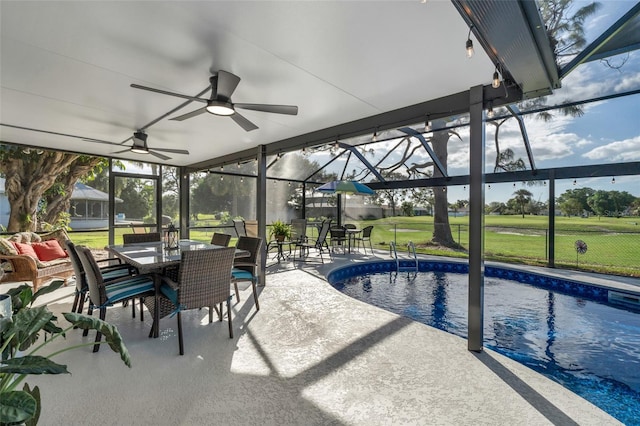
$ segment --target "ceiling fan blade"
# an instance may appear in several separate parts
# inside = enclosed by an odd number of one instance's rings
[[[239,108],[250,110],[260,111],[264,112],[273,113],[293,115],[297,115],[298,111],[298,107],[289,105],[278,105],[260,104],[238,103],[234,103],[234,107]]]
[[[164,160],[169,160],[172,158],[157,152],[155,151],[157,150],[149,149],[149,153],[154,156]]]
[[[107,144],[112,145],[117,145],[120,143],[106,141],[97,139],[89,138],[82,138],[83,141],[99,143]]]
[[[228,116],[232,119],[246,131],[248,132],[254,130],[258,129],[258,127],[253,123],[238,113],[237,112],[230,116]]]
[[[112,145],[122,145],[131,140],[132,140],[132,137],[130,137],[121,142],[113,142],[90,138],[82,138],[82,140],[90,142],[100,143]]]
[[[205,112],[206,112],[206,107],[201,108],[188,113],[169,119],[171,120],[178,121],[182,121],[199,115]]]
[[[130,151],[130,148],[127,148],[127,149],[115,152],[112,152],[112,154],[117,154],[126,152]]]
[[[232,94],[235,90],[241,79],[237,76],[231,73],[226,71],[220,70],[217,74],[217,96],[221,96],[227,99],[230,99]]]
[[[119,145],[122,145],[129,141],[133,140],[133,136],[130,137],[119,143]]]
[[[150,91],[156,93],[177,97],[194,101],[202,102],[206,103],[209,101],[206,99],[200,98],[176,93],[163,90],[149,87],[143,86],[136,84],[131,84],[130,87],[143,90]]]
[[[157,151],[174,153],[179,154],[183,154],[188,155],[190,151],[178,149],[171,149],[157,148],[153,148],[153,150]]]

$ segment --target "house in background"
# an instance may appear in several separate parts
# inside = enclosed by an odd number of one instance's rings
[[[108,229],[108,214],[109,210],[108,201],[108,194],[91,187],[85,184],[79,182],[75,185],[71,200],[71,206],[69,211],[71,218],[70,226],[72,230],[83,230]],[[6,227],[9,221],[10,209],[10,205],[5,193],[5,179],[0,177],[0,225]],[[115,198],[115,203],[122,203],[123,199]]]
[[[78,182],[75,186],[71,199],[71,206],[69,212],[71,216],[70,226],[72,230],[83,230],[104,229],[108,229],[108,215],[109,209],[108,198],[108,194],[82,183]],[[122,199],[115,197],[115,203],[123,203]]]

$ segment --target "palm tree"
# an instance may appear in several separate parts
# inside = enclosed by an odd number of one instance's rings
[[[525,189],[519,189],[513,193],[516,203],[520,206],[520,210],[523,218],[524,218],[525,212],[524,208],[526,204],[532,201],[533,194],[529,191]]]

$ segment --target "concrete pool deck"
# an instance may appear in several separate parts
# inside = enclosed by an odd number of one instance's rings
[[[131,355],[133,366],[130,370],[104,345],[96,355],[87,347],[57,355],[55,361],[68,365],[71,375],[30,377],[28,383],[40,385],[43,402],[42,425],[165,424],[359,425],[564,424],[597,425],[621,424],[604,412],[554,382],[489,349],[477,354],[467,351],[465,340],[352,299],[332,288],[323,278],[331,269],[348,263],[383,258],[382,253],[375,256],[333,256],[334,262],[323,264],[276,263],[267,269],[266,286],[259,288],[261,311],[255,311],[250,288],[244,287],[233,309],[234,339],[229,339],[226,322],[207,323],[207,309],[184,312],[185,356],[178,355],[176,318],[162,319],[159,339],[147,339],[151,318],[146,314],[144,322],[131,318],[131,309],[118,306],[108,309],[107,320],[119,326]],[[53,294],[48,306],[57,313],[70,310],[73,289],[66,287]],[[54,342],[50,349],[92,341],[93,333],[87,338],[72,330],[65,341]]]

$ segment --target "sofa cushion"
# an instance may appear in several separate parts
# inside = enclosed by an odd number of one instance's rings
[[[57,240],[60,245],[63,249],[66,249],[66,241],[71,239],[65,230],[61,228],[47,233],[40,234],[41,241],[46,241],[54,239]]]
[[[41,265],[43,266],[40,267],[39,265],[38,269],[50,268],[58,266],[67,268],[71,266],[71,264],[69,258],[60,258],[58,259],[52,260],[50,261],[42,262],[38,260],[36,262]]]
[[[5,255],[17,255],[18,253],[14,245],[9,240],[4,238],[0,238],[0,254]]]
[[[31,244],[28,243],[14,242],[14,245],[19,254],[24,255],[28,255],[32,257],[37,259],[38,258],[37,254],[33,248]]]
[[[44,241],[36,243],[32,243],[32,247],[40,261],[45,262],[57,259],[64,258],[68,257],[68,255],[63,249],[60,244],[56,239],[51,239],[53,240]]]
[[[20,243],[14,241],[13,243],[17,250],[19,255],[27,255],[31,257],[35,260],[37,268],[45,268],[47,265],[41,262],[31,244]]]

